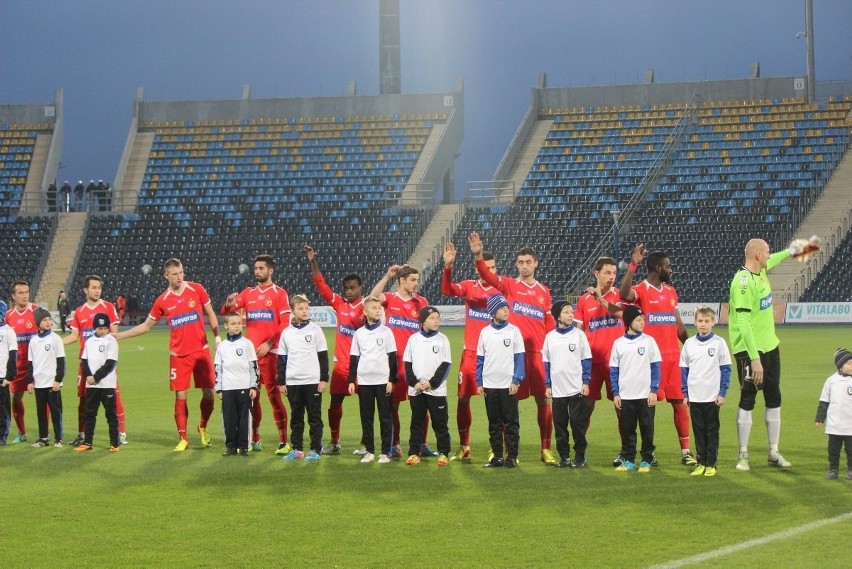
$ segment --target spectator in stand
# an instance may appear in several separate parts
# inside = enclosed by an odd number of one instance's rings
[[[81,211],[89,211],[95,209],[94,205],[97,193],[97,186],[94,181],[95,180],[90,180],[89,184],[86,186],[85,190],[84,205]]]
[[[61,330],[62,334],[66,334],[66,323],[71,311],[71,305],[65,291],[60,291],[57,302],[57,309],[59,313],[61,324]]]
[[[51,183],[48,187],[46,191],[46,198],[47,208],[48,212],[56,212],[57,200],[57,188],[55,183]]]
[[[82,181],[83,180],[79,180],[77,185],[74,188],[74,197],[72,210],[77,212],[84,211],[84,197],[85,187]]]

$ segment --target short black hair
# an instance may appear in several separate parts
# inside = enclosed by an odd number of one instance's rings
[[[491,252],[483,251],[482,255],[482,259],[486,261],[496,260],[494,256]]]
[[[524,247],[517,251],[516,255],[516,259],[521,256],[529,255],[533,257],[534,260],[538,261],[538,257],[536,252],[533,248],[529,247]]]
[[[669,258],[668,254],[664,252],[660,251],[656,251],[650,253],[647,258],[646,264],[649,271],[658,271],[662,264],[665,259]]]
[[[271,255],[267,254],[258,254],[254,259],[254,263],[261,262],[265,263],[268,268],[275,269],[275,263],[274,259]]]
[[[356,273],[352,273],[345,275],[342,280],[343,284],[349,281],[357,281],[358,285],[362,286],[363,283],[361,277]]]

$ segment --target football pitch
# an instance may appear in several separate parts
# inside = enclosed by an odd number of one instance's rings
[[[487,425],[482,398],[473,399],[472,463],[439,468],[433,458],[411,468],[398,459],[387,465],[361,465],[353,454],[360,437],[357,401],[347,398],[342,425],[342,454],[313,463],[281,461],[274,453],[277,439],[268,402],[264,397],[263,450],[246,458],[224,457],[219,402],[212,420],[213,447],[203,449],[193,431],[187,452],[172,452],[177,440],[173,417],[173,396],[168,390],[168,340],[165,328],[120,342],[119,374],[126,411],[129,444],[118,453],[107,453],[107,425],[100,415],[92,452],[74,453],[70,447],[33,449],[27,443],[0,448],[0,479],[5,488],[4,538],[0,542],[0,567],[133,566],[186,567],[237,566],[272,567],[622,567],[677,566],[689,562],[727,567],[820,567],[844,563],[852,518],[852,481],[827,481],[826,435],[812,423],[823,382],[833,371],[833,350],[852,346],[851,327],[785,327],[780,327],[783,393],[781,451],[794,467],[784,471],[767,467],[762,397],[755,410],[751,444],[752,472],[736,472],[736,407],[740,388],[733,384],[723,410],[718,474],[715,478],[693,477],[681,463],[670,405],[660,404],[656,417],[657,466],[648,474],[614,472],[611,463],[620,446],[611,404],[598,403],[589,433],[588,468],[580,470],[548,468],[539,461],[539,440],[534,401],[521,401],[520,466],[514,470],[482,468],[487,450]],[[76,432],[76,396],[72,374],[63,387],[66,441]],[[455,393],[456,364],[450,374],[450,429],[456,450]],[[25,397],[30,443],[37,434],[34,399]],[[457,362],[461,353],[461,328],[446,328]],[[200,392],[190,392],[190,426],[197,423]],[[407,440],[409,408],[401,405],[403,441]],[[75,345],[68,352],[69,370],[77,370]],[[332,350],[333,330],[326,329]]]

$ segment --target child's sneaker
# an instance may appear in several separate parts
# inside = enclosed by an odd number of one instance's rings
[[[55,442],[53,446],[55,448],[62,448],[63,446],[63,444],[61,440],[59,440]]]
[[[287,455],[291,453],[292,449],[291,445],[287,442],[279,443],[279,447],[275,452],[276,455]]]
[[[449,458],[444,454],[439,454],[437,465],[440,467],[445,467],[447,466],[449,462]]]
[[[426,443],[421,445],[421,457],[438,457],[439,453],[431,449]]]
[[[613,460],[612,465],[614,468],[618,468],[622,466],[623,466],[626,461],[623,455],[619,454],[616,459]]]
[[[380,454],[378,460],[376,461],[380,464],[386,464],[391,462],[391,458],[387,455],[385,454]]]
[[[508,468],[512,469],[517,467],[517,460],[513,458],[507,458],[504,462],[503,466],[505,467],[503,468]]]
[[[638,470],[639,473],[649,473],[651,469],[651,464],[645,461],[641,461]]]
[[[408,458],[405,463],[407,465],[411,466],[419,464],[421,461],[420,457],[417,455],[413,454],[408,457]]]
[[[826,475],[825,478],[827,480],[837,480],[839,476],[838,470],[829,470]]]
[[[222,455],[224,457],[235,456],[239,453],[238,452],[236,448],[228,448],[224,451]]]
[[[785,468],[789,468],[793,465],[788,461],[779,453],[775,453],[774,459],[771,452],[768,458],[768,464],[770,467]]]
[[[300,460],[305,458],[305,452],[297,450],[293,450],[288,454],[281,458],[284,460],[291,461],[296,460]]]
[[[109,452],[114,453],[118,452],[122,449],[121,448],[120,446],[115,446],[111,445],[109,448]]]
[[[363,464],[370,463],[374,460],[374,454],[369,452],[365,452],[359,462]]]
[[[570,468],[574,465],[573,464],[570,458],[563,458],[554,465],[558,468]]]
[[[79,434],[69,443],[71,447],[77,447],[84,443],[84,436]]]
[[[683,465],[692,467],[697,465],[697,461],[690,451],[687,450],[682,456],[681,461]]]
[[[616,471],[621,472],[632,472],[636,470],[636,467],[634,462],[625,459],[621,465],[615,468]]]
[[[691,472],[691,476],[702,476],[705,474],[706,468],[704,465],[699,465]]]
[[[353,451],[353,455],[360,456],[365,456],[367,453],[366,447],[362,445],[361,447]]]
[[[739,454],[737,463],[735,468],[740,471],[750,471],[749,456],[748,452],[740,452]]]
[[[74,451],[77,452],[83,452],[92,450],[92,445],[87,444],[83,442],[74,447]]]
[[[504,466],[504,461],[502,458],[492,455],[492,458],[483,467],[499,468]]]
[[[715,476],[717,474],[717,470],[716,467],[710,467],[708,466],[704,472],[704,476],[709,477]]]
[[[41,448],[45,447],[49,445],[49,440],[47,439],[38,439],[36,442],[31,445],[34,448]]]
[[[583,456],[576,456],[572,464],[573,469],[574,468],[583,468],[587,466],[587,459]]]
[[[322,455],[339,455],[341,450],[341,446],[339,444],[331,443],[330,444],[322,447],[321,452]]]
[[[321,454],[318,453],[312,450],[306,456],[305,454],[304,460],[309,461],[317,461],[321,459]]]

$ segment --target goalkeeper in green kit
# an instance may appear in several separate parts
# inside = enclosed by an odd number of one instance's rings
[[[815,236],[809,240],[795,239],[787,249],[771,254],[768,244],[763,239],[752,239],[746,244],[744,265],[735,275],[730,287],[729,339],[737,365],[741,392],[737,415],[737,427],[740,450],[736,470],[750,471],[748,445],[752,424],[752,414],[758,390],[764,391],[765,417],[769,446],[768,465],[775,467],[788,468],[792,465],[778,451],[781,421],[780,363],[779,340],[775,332],[771,285],[767,273],[787,258],[794,258],[803,262],[814,252],[820,249],[820,239]]]

